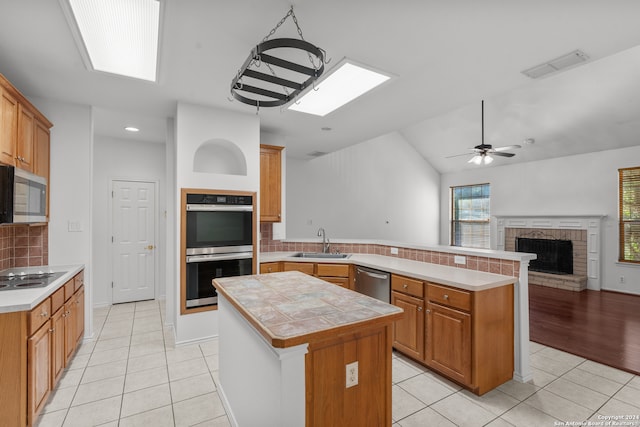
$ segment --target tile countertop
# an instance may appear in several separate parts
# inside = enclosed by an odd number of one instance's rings
[[[380,255],[364,254],[352,254],[349,258],[343,259],[311,258],[301,258],[291,256],[297,252],[273,252],[260,254],[260,263],[281,261],[296,262],[354,264],[410,277],[472,291],[480,291],[514,283],[518,278],[503,275],[429,263]]]
[[[47,286],[39,288],[11,290],[0,291],[0,313],[6,313],[20,311],[28,311],[34,308],[57,290],[78,273],[84,269],[84,265],[69,265],[65,266],[38,266],[26,267],[20,270],[26,273],[34,273],[43,270],[50,270],[54,272],[67,272]]]
[[[403,310],[394,306],[297,271],[214,279],[213,283],[219,293],[239,311],[273,347],[284,348],[310,342],[320,337],[332,335],[361,327],[374,322],[391,322],[402,316]]]

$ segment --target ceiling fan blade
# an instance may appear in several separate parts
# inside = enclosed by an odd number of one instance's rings
[[[460,154],[448,156],[444,157],[446,158],[451,158],[463,156],[468,156],[474,153],[465,153],[464,154]]]
[[[512,157],[516,155],[513,153],[499,152],[495,151],[497,152],[491,152],[490,155],[500,156],[505,157]]]
[[[512,145],[508,146],[505,146],[493,148],[493,151],[497,152],[504,151],[508,150],[521,148],[521,146],[519,145]]]

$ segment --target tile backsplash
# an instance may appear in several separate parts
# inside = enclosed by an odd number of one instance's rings
[[[48,265],[48,225],[22,225],[6,225],[0,226],[0,269],[4,270],[8,268],[31,266]]]
[[[519,277],[520,262],[516,261],[485,256],[465,256],[465,264],[455,264],[455,253],[450,253],[445,250],[437,251],[409,248],[397,247],[397,254],[391,254],[391,247],[383,244],[331,243],[331,249],[343,253],[376,254],[430,263],[499,274],[515,277]],[[261,235],[260,252],[322,252],[322,243],[316,242],[285,242],[277,240],[273,240],[272,227],[271,223],[261,223],[260,228]]]

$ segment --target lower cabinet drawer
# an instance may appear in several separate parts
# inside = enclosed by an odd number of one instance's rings
[[[463,290],[450,288],[428,283],[427,288],[428,300],[441,304],[466,311],[471,311],[471,293]]]
[[[314,275],[314,263],[292,262],[283,262],[283,271],[299,271],[310,275]]]
[[[349,287],[349,280],[348,278],[338,277],[332,277],[320,276],[319,278],[328,282],[347,288]]]
[[[319,276],[340,277],[349,277],[349,265],[343,264],[325,264],[317,263],[317,270],[316,274]]]
[[[392,290],[404,293],[420,298],[424,297],[424,285],[422,281],[401,276],[392,274],[391,279],[391,284]]]
[[[47,299],[34,308],[30,313],[29,318],[29,335],[34,334],[44,323],[48,321],[52,314],[51,311],[51,301],[49,297]]]

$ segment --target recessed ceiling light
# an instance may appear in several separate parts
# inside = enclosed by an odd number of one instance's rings
[[[376,87],[392,77],[345,58],[315,84],[315,88],[311,88],[301,97],[288,107],[291,110],[322,116],[326,115]]]
[[[124,128],[126,131],[131,132],[139,132],[139,128],[137,128],[132,126],[128,126]]]
[[[87,66],[92,69],[156,82],[160,13],[160,4],[158,0],[67,0],[73,17],[69,17],[74,35],[80,37],[79,44]]]

